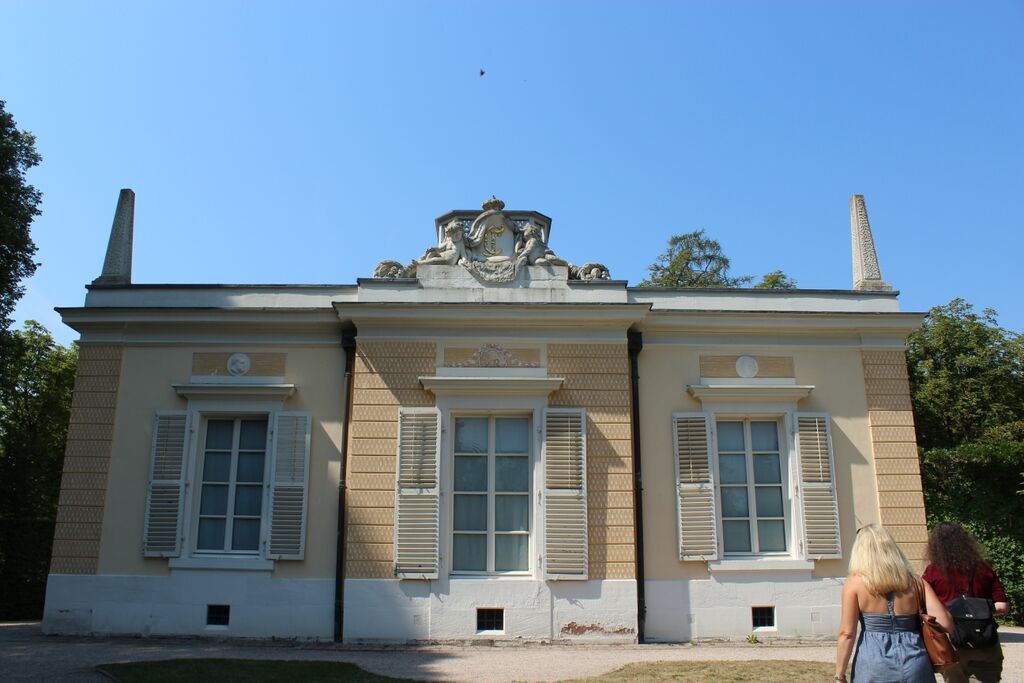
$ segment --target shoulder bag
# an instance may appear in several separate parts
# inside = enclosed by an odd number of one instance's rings
[[[914,578],[915,588],[918,603],[921,633],[923,642],[933,666],[934,671],[939,672],[959,662],[959,657],[949,637],[948,631],[932,616],[928,614],[925,599],[925,592],[922,588],[920,579]]]

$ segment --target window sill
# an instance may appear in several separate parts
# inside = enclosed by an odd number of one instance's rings
[[[764,558],[764,559],[725,560],[708,562],[708,568],[711,573],[722,572],[756,572],[760,571],[781,572],[805,572],[810,573],[814,567],[814,561],[804,560]]]
[[[173,570],[220,570],[243,571],[273,571],[275,561],[256,557],[231,557],[221,556],[219,557],[192,557],[170,558],[168,564],[169,568]]]

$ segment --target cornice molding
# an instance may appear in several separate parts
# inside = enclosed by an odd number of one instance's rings
[[[487,396],[491,395],[512,396],[546,396],[560,388],[565,380],[559,377],[530,377],[484,376],[465,377],[457,376],[423,376],[418,378],[422,387],[436,395],[476,395]]]
[[[275,399],[283,401],[293,395],[297,388],[295,384],[207,384],[193,383],[191,384],[177,384],[171,385],[178,395],[188,399]]]
[[[809,396],[815,387],[811,385],[724,385],[699,384],[701,385],[687,385],[686,389],[688,393],[699,400],[760,401],[798,401]]]

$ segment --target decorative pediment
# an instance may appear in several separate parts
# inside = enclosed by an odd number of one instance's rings
[[[536,349],[507,349],[499,344],[487,343],[474,350],[459,348],[446,348],[444,354],[444,366],[454,368],[540,368],[540,352]]]
[[[449,212],[436,220],[437,245],[427,248],[421,257],[406,265],[394,260],[380,261],[374,272],[374,278],[381,279],[415,278],[419,265],[460,266],[484,283],[501,283],[515,281],[528,266],[566,267],[567,278],[573,280],[609,280],[610,275],[606,267],[598,263],[586,263],[582,266],[575,266],[555,254],[548,245],[550,230],[550,219],[536,212],[505,211],[505,203],[493,196],[482,205],[483,212],[461,211]]]

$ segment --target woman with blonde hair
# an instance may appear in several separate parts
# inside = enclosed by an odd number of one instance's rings
[[[851,670],[851,683],[870,682],[934,683],[935,678],[932,666],[920,634],[918,590],[924,595],[928,614],[934,616],[946,629],[953,629],[952,619],[929,585],[919,579],[910,562],[887,530],[882,526],[871,524],[859,529],[852,551],[848,577],[842,590],[840,628],[838,637],[835,681],[846,682],[846,671],[853,649],[859,621],[860,632]]]

